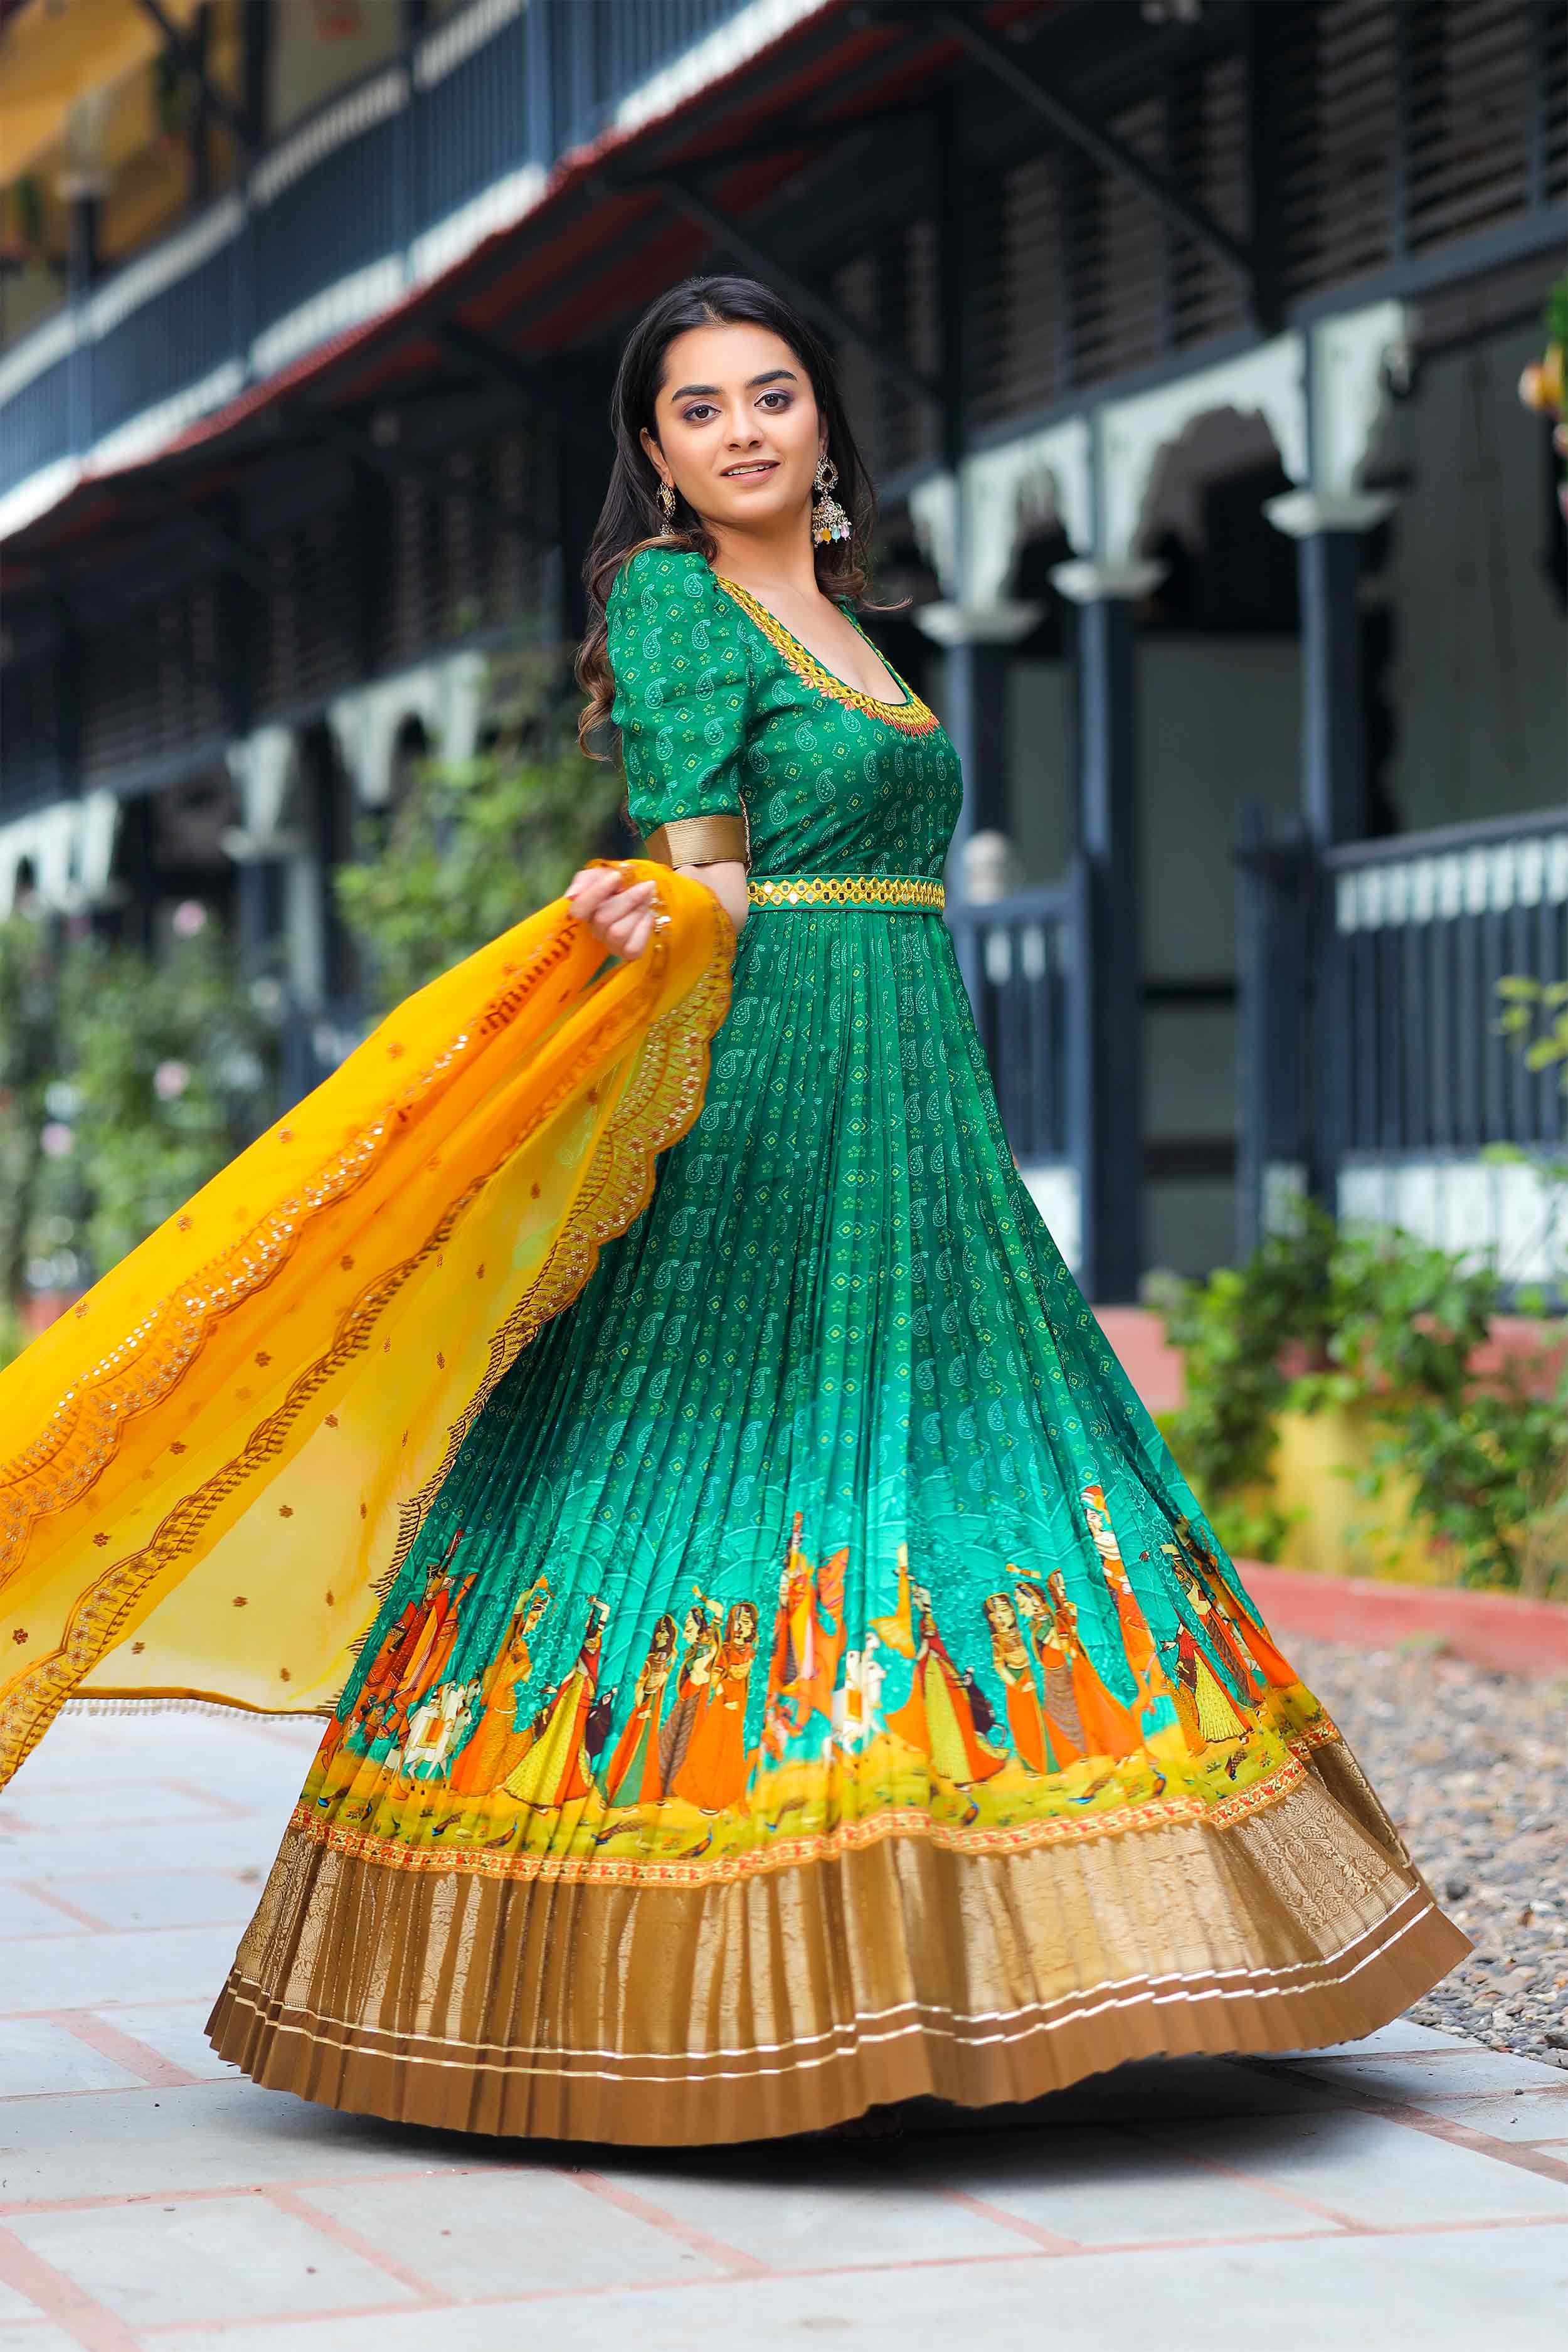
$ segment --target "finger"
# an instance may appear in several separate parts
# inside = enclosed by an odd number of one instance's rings
[[[649,892],[641,886],[635,888],[620,891],[600,901],[595,911],[597,919],[605,922],[624,921],[633,915],[644,911],[649,904]]]
[[[613,870],[605,868],[585,869],[576,877],[569,891],[575,908],[585,913],[592,911],[616,891],[621,877]]]
[[[641,953],[647,940],[634,929],[629,931],[616,942],[616,952],[626,961],[633,960]]]
[[[638,952],[651,927],[651,918],[645,910],[634,910],[614,926],[613,943],[618,953],[630,956]]]
[[[625,952],[628,942],[633,936],[636,920],[636,917],[626,917],[605,927],[605,935],[608,943],[618,952]]]

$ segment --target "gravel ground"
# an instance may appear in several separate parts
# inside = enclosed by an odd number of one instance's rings
[[[1568,2068],[1568,1685],[1531,1683],[1470,1666],[1424,1643],[1372,1653],[1297,1638],[1285,1645],[1293,1664],[1335,1717],[1446,1909],[1476,1943],[1476,1952],[1411,2012],[1416,2021]]]

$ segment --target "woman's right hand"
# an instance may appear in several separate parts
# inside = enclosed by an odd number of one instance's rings
[[[581,867],[567,886],[565,895],[571,915],[584,924],[605,947],[622,957],[632,958],[643,951],[652,932],[657,912],[657,884],[651,880],[626,886],[623,868],[614,866]]]

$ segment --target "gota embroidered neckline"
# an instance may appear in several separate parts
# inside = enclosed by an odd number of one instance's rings
[[[827,668],[766,606],[740,583],[714,572],[716,582],[808,686],[843,705],[861,711],[909,734],[925,734],[937,727],[935,715],[884,658],[884,666],[904,688],[906,700],[891,703],[854,688]],[[866,634],[841,602],[847,616],[863,637]]]

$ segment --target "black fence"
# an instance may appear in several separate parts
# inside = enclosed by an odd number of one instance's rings
[[[1498,1144],[1549,1155],[1561,1148],[1568,1125],[1559,1068],[1530,1069],[1518,1039],[1504,1034],[1502,982],[1512,977],[1549,988],[1568,980],[1568,809],[1317,851],[1304,840],[1245,840],[1241,849],[1242,1247],[1249,1247],[1268,1221],[1270,1186],[1309,1190],[1330,1201],[1346,1167],[1468,1164]]]
[[[0,495],[42,469],[86,453],[133,422],[157,439],[296,352],[395,300],[400,289],[444,266],[443,237],[472,205],[493,208],[497,226],[564,152],[600,135],[641,87],[742,10],[743,0],[468,0],[404,56],[333,94],[256,160],[244,184],[28,336],[0,362]],[[488,212],[468,229],[491,226]]]
[[[1081,893],[1070,883],[1026,888],[994,901],[949,905],[948,919],[992,1069],[1000,1108],[1012,1149],[1021,1165],[1066,1161],[1074,1157],[1071,1146],[1074,1024],[1080,1018],[1077,978],[1085,967],[1079,950]]]

